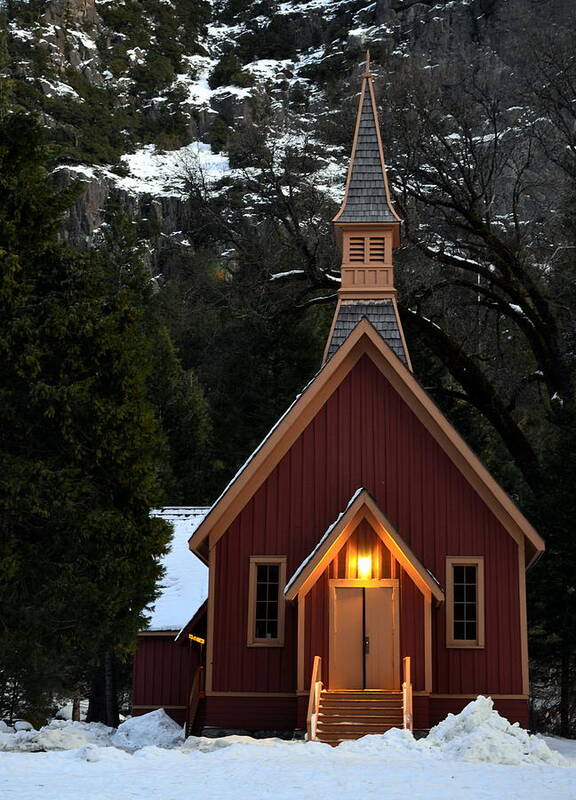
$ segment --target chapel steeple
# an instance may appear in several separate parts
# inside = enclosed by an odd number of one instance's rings
[[[337,238],[342,248],[341,281],[338,304],[325,355],[325,361],[329,360],[359,321],[365,316],[400,359],[410,368],[410,362],[397,309],[392,250],[399,245],[401,221],[392,204],[388,184],[368,51],[362,78],[354,137],[343,202],[333,221]]]

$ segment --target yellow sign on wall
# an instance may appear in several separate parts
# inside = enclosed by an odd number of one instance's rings
[[[201,644],[205,644],[205,639],[195,635],[189,634],[189,639],[193,641],[197,642]]]

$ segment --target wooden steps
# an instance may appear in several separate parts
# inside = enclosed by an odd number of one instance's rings
[[[358,739],[365,735],[383,733],[392,728],[403,726],[402,692],[393,690],[335,690],[321,692],[316,729],[316,740],[337,746],[340,741]]]

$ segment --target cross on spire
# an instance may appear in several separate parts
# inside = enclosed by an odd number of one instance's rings
[[[369,49],[366,50],[365,63],[365,67],[364,76],[369,77],[371,77],[370,66],[370,53]]]

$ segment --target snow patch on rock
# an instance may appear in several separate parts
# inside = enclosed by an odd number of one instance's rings
[[[186,177],[192,171],[199,170],[207,182],[215,181],[223,177],[229,172],[228,159],[221,155],[212,153],[210,145],[200,142],[194,142],[177,150],[165,151],[158,150],[155,145],[147,145],[133,153],[122,156],[122,164],[130,171],[128,176],[115,178],[116,186],[120,189],[138,194],[152,194],[156,196],[185,196]]]

